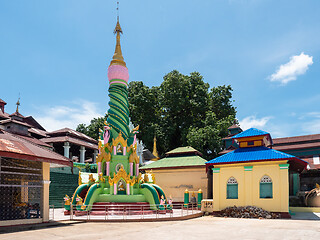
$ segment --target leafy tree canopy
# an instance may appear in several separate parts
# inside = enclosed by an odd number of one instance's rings
[[[95,118],[91,120],[89,125],[87,127],[87,125],[82,123],[77,126],[76,131],[83,133],[92,138],[98,140],[99,136],[99,128],[103,130],[104,122],[107,118],[107,114],[105,117],[101,117]]]
[[[184,75],[175,70],[164,76],[164,80],[159,87],[147,87],[141,82],[129,82],[129,105],[131,121],[135,125],[140,125],[140,131],[138,138],[142,140],[148,149],[152,150],[153,146],[153,137],[157,136],[157,149],[160,155],[177,147],[190,145],[203,153],[205,159],[213,159],[222,149],[222,138],[228,135],[227,129],[235,119],[236,110],[232,103],[232,89],[230,85],[226,86],[219,86],[209,89],[209,84],[204,82],[202,77],[198,72],[194,72],[189,75]]]

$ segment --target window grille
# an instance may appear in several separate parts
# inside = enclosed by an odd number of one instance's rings
[[[41,218],[41,203],[43,186],[42,181],[42,163],[40,162],[6,158],[0,158],[0,220],[11,220],[20,219]]]
[[[227,199],[238,199],[238,184],[237,180],[234,177],[230,177],[227,182]]]
[[[230,177],[227,182],[227,184],[238,184],[237,180],[233,177]]]
[[[260,198],[273,198],[273,193],[272,180],[269,176],[265,175],[260,180]]]

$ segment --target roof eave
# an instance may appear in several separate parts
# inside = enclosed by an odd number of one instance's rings
[[[36,156],[34,156],[26,154],[16,153],[4,151],[0,151],[0,156],[3,157],[13,158],[25,160],[38,161],[44,162],[55,163],[72,167],[73,165],[72,161],[70,160],[61,160],[48,158]]]

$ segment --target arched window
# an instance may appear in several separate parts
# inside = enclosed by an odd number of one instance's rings
[[[228,181],[227,182],[227,199],[238,199],[238,184],[237,180],[233,177],[230,177]]]
[[[273,198],[273,193],[272,180],[269,176],[265,175],[260,180],[260,198]]]

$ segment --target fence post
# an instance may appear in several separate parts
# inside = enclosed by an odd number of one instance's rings
[[[201,202],[203,198],[203,193],[201,189],[199,189],[198,192],[198,208],[201,209]]]
[[[71,202],[70,209],[70,220],[73,220],[73,206]]]
[[[189,203],[189,192],[187,188],[184,193],[184,206],[187,207]]]

